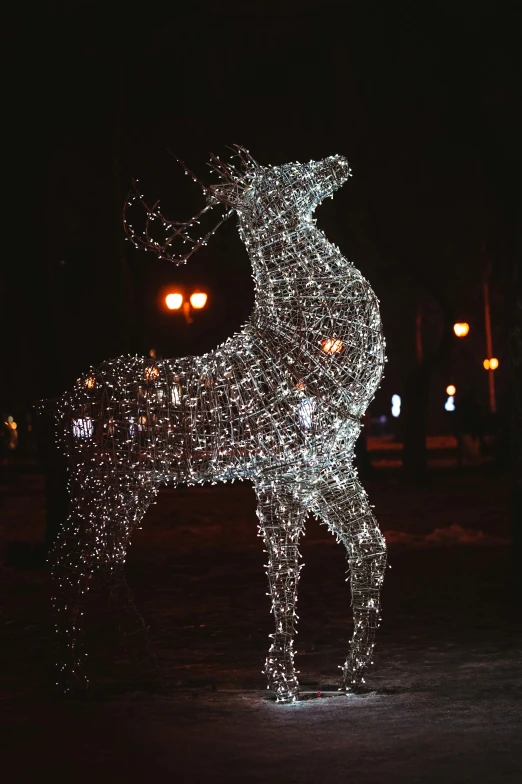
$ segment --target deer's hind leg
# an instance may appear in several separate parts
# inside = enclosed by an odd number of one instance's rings
[[[364,682],[363,674],[372,660],[376,631],[380,623],[380,596],[386,564],[386,544],[372,511],[365,491],[350,464],[344,467],[336,466],[335,475],[328,476],[320,482],[313,506],[313,511],[345,545],[348,557],[350,578],[354,628],[348,657],[343,667],[343,687],[349,691]]]
[[[98,477],[80,475],[72,476],[70,487],[71,514],[59,534],[52,554],[53,600],[56,618],[56,630],[59,635],[60,663],[60,679],[66,691],[86,688],[88,683],[84,668],[86,655],[83,644],[83,617],[86,597],[94,577],[102,577],[103,587],[107,587],[113,599],[122,599],[124,630],[132,627],[134,632],[145,632],[143,620],[133,605],[123,572],[123,568],[132,531],[139,523],[157,491],[156,485],[144,483],[139,486],[129,487],[116,478],[105,477],[103,483]]]
[[[274,691],[278,702],[292,702],[298,697],[299,686],[294,665],[294,652],[293,648],[297,617],[296,612],[298,582],[301,570],[299,548],[299,539],[303,529],[306,512],[297,495],[290,487],[280,486],[272,481],[256,483],[257,507],[260,534],[263,538],[268,556],[267,572],[269,584],[269,594],[272,600],[271,610],[275,621],[275,633],[269,636],[273,639],[265,665],[268,687]]]

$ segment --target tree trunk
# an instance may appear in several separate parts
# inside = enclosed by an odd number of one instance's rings
[[[427,357],[421,341],[418,306],[415,315],[416,329],[415,352],[415,361],[407,377],[404,390],[403,401],[404,422],[403,431],[403,473],[406,480],[416,484],[424,484],[428,479],[428,459],[426,443],[430,384],[433,370],[450,356],[453,343],[453,333],[452,328],[454,320],[452,310],[443,293],[427,281],[423,281],[425,289],[439,304],[444,315],[444,326],[442,338],[435,352]]]
[[[513,554],[518,591],[522,597],[522,573],[520,566],[522,559],[522,272],[520,262],[515,254],[515,259],[513,267],[512,314],[510,333],[510,382],[511,414],[510,418],[511,456],[512,508],[512,520]],[[520,251],[522,244],[519,227],[518,242],[515,243]]]
[[[427,480],[427,450],[426,445],[430,371],[425,364],[413,369],[406,380],[403,398],[403,406],[405,421],[403,432],[403,469],[406,479],[416,484],[421,484]]]

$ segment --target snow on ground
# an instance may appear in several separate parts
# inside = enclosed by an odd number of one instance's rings
[[[54,641],[46,571],[31,567],[31,549],[42,537],[43,503],[41,480],[34,475],[12,479],[1,495],[0,550],[5,603],[0,618],[3,635],[1,669],[0,769],[8,781],[98,782],[347,782],[377,784],[384,782],[484,782],[500,784],[522,781],[521,717],[522,699],[520,610],[514,594],[505,481],[489,473],[435,474],[431,488],[411,491],[384,475],[366,483],[390,546],[390,563],[383,596],[383,617],[373,671],[367,678],[368,693],[346,697],[335,692],[338,669],[346,652],[349,633],[349,598],[342,547],[315,521],[310,519],[302,548],[304,564],[299,605],[300,623],[296,659],[306,700],[286,707],[269,701],[261,671],[271,629],[263,566],[265,559],[257,534],[253,491],[244,485],[162,492],[134,540],[126,570],[138,605],[150,625],[151,639],[164,677],[161,691],[130,663],[115,631],[115,617],[101,595],[94,595],[88,632],[93,690],[82,698],[64,699],[53,690]]]

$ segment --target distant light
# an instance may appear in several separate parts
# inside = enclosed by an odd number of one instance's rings
[[[95,386],[96,382],[94,376],[90,376],[86,378],[84,382],[84,386],[89,389],[93,389]]]
[[[453,328],[454,332],[457,337],[464,337],[468,335],[469,331],[469,324],[465,322],[460,322],[454,324]]]
[[[392,403],[391,412],[392,416],[396,418],[400,416],[401,406],[401,397],[395,393],[392,397]]]
[[[183,302],[183,298],[182,294],[175,292],[168,294],[165,299],[166,305],[169,310],[176,310],[180,308]]]
[[[87,418],[81,419],[73,420],[72,426],[73,434],[76,438],[87,438],[92,437],[94,430],[94,425],[91,419]]]
[[[446,391],[447,395],[454,397],[456,393],[456,387],[452,384],[451,384],[446,387]]]
[[[194,309],[200,309],[204,308],[207,302],[207,294],[203,292],[194,292],[190,297],[190,303]]]
[[[499,365],[499,361],[498,359],[493,357],[493,358],[489,359],[485,359],[483,362],[483,367],[487,370],[493,370],[497,369]]]
[[[333,338],[329,338],[322,341],[321,345],[324,352],[330,355],[342,352],[343,348],[343,342],[339,339]]]
[[[450,395],[447,400],[445,404],[445,410],[451,412],[455,411],[454,395]]]

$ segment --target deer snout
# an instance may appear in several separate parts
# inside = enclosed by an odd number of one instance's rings
[[[341,155],[336,155],[338,156],[334,156],[334,163],[333,168],[334,174],[339,181],[343,183],[347,180],[350,175],[350,167],[347,158]]]

